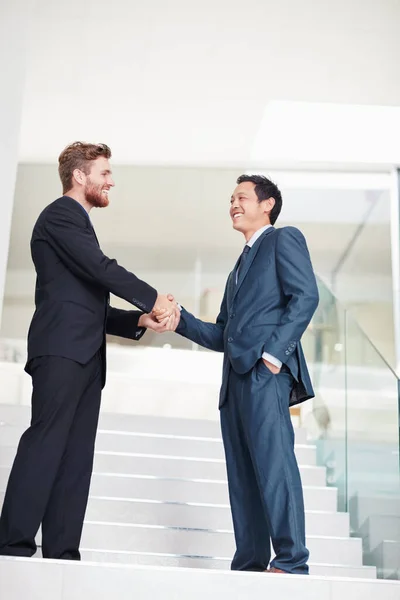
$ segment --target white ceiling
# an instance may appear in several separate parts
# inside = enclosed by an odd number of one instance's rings
[[[54,161],[65,144],[77,139],[107,142],[112,148],[115,161],[120,163],[228,166],[249,165],[254,153],[254,144],[266,149],[268,164],[317,159],[323,155],[321,144],[330,146],[319,119],[317,141],[303,158],[301,149],[307,141],[307,127],[293,139],[293,127],[286,127],[285,107],[291,102],[338,103],[389,106],[400,106],[400,80],[398,76],[400,0],[248,0],[244,2],[236,0],[153,0],[149,2],[125,0],[62,0],[36,0],[32,23],[21,133],[20,160],[29,162]],[[348,145],[349,134],[342,123],[343,149]],[[375,146],[366,127],[364,147]],[[260,142],[266,115],[270,115],[266,133]],[[282,157],[282,148],[289,149]],[[258,153],[258,162],[265,159]],[[310,129],[313,123],[311,110]]]

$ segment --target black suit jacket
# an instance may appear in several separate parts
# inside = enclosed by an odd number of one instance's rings
[[[103,385],[105,381],[105,333],[138,340],[146,330],[138,327],[138,320],[142,312],[116,309],[109,306],[109,292],[126,300],[146,312],[151,312],[157,297],[156,290],[103,254],[100,248],[88,214],[78,202],[64,195],[45,208],[34,226],[31,242],[31,252],[37,275],[35,295],[36,308],[28,334],[28,358],[26,368],[28,374],[30,361],[36,357],[48,355],[65,357],[85,365],[100,349],[103,356]]]

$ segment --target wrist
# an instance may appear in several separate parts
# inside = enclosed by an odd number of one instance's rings
[[[144,314],[141,314],[138,321],[138,327],[145,327],[144,323],[143,322]]]

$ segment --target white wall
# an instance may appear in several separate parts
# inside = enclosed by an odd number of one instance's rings
[[[104,140],[114,148],[116,160],[121,163],[138,164],[233,166],[247,164],[270,168],[273,163],[332,160],[361,162],[361,153],[370,163],[372,150],[377,161],[398,159],[400,149],[390,134],[399,123],[400,81],[398,75],[400,5],[397,0],[248,0],[244,3],[237,0],[154,0],[147,2],[92,0],[38,0],[34,23],[35,38],[31,49],[23,118],[21,161],[53,161],[63,146],[74,139]],[[380,106],[393,107],[394,117],[379,111]],[[387,152],[388,144],[395,154]]]
[[[7,263],[12,210],[19,149],[19,137],[21,117],[22,99],[25,81],[26,52],[29,35],[28,26],[28,20],[32,10],[32,3],[28,0],[13,0],[13,2],[2,3],[0,7],[0,63],[1,83],[0,106],[0,154],[1,176],[1,195],[0,244],[0,322]]]

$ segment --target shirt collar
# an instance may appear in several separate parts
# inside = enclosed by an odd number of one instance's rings
[[[255,232],[248,242],[245,244],[251,248],[257,240],[266,230],[272,226],[273,225],[269,224],[265,226],[264,226]]]

